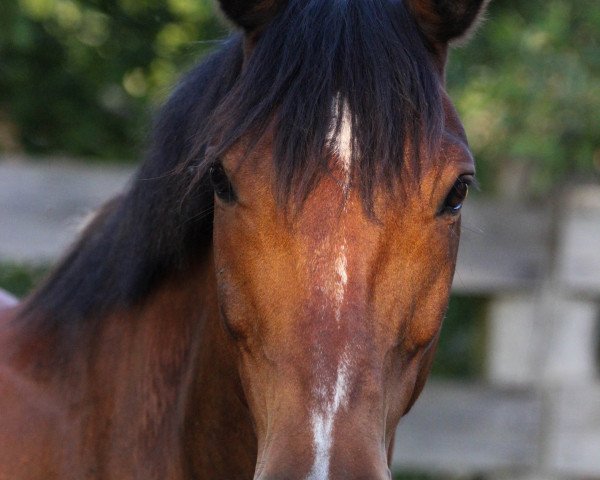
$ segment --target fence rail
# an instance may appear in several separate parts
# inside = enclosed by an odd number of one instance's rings
[[[417,404],[399,427],[394,463],[397,468],[468,474],[485,474],[496,480],[564,480],[576,478],[600,478],[600,385],[596,365],[600,294],[600,185],[570,187],[555,204],[528,205],[473,197],[465,209],[459,262],[453,288],[456,293],[485,295],[490,298],[485,382],[475,384],[430,382]],[[0,159],[0,261],[39,262],[54,260],[74,238],[82,218],[125,187],[133,170],[116,166],[89,167],[66,162],[28,163]]]

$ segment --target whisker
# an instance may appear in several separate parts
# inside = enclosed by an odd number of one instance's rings
[[[457,268],[455,271],[455,278],[457,278],[459,282],[463,289],[466,289],[466,285],[462,278],[459,270]]]
[[[152,177],[145,177],[139,178],[139,181],[143,182],[159,180],[171,178],[175,177],[180,173],[175,169],[177,168],[172,168],[174,169],[167,170],[164,174]]]
[[[212,205],[212,206],[206,209],[201,211],[194,215],[186,219],[183,223],[183,225],[193,221],[202,219],[207,217],[208,215],[214,211],[214,205]]]
[[[478,234],[479,235],[486,236],[487,234],[484,230],[478,227],[469,225],[465,225],[464,222],[461,226],[461,230],[465,230],[469,232]]]

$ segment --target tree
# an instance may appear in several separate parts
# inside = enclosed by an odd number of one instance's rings
[[[521,173],[519,189],[534,194],[543,193],[567,175],[587,175],[600,170],[600,3],[595,0],[581,0],[577,2],[566,0],[532,0],[525,2],[514,0],[493,0],[486,24],[467,47],[456,51],[451,61],[448,79],[452,95],[461,114],[473,148],[478,158],[483,181],[488,189],[496,188],[503,169],[517,166]]]
[[[216,19],[210,0],[146,0],[20,0],[3,5],[3,14],[0,19],[0,129],[10,127],[17,139],[11,142],[32,153],[62,153],[78,156],[109,158],[136,158],[143,141],[152,107],[163,99],[180,72],[200,57],[211,45],[198,39],[219,39],[225,35],[225,30]]]

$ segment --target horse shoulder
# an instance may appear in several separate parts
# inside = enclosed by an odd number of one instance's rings
[[[65,415],[56,408],[56,403],[44,388],[22,372],[13,364],[10,353],[15,342],[11,326],[16,310],[12,308],[0,312],[0,413],[0,480],[19,479],[29,480],[46,479],[51,480],[61,478],[56,468],[60,447],[59,419]]]
[[[32,388],[9,367],[5,365],[0,365],[0,411],[4,412],[0,419],[0,480],[5,480],[18,478],[35,480],[59,478],[58,472],[53,470],[52,465],[56,465],[56,459],[57,439],[53,433],[55,423],[52,415],[48,415],[44,408],[40,408],[39,399],[32,395]]]

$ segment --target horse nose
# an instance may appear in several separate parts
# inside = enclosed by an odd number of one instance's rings
[[[374,463],[368,459],[361,460],[355,458],[349,461],[331,465],[326,469],[319,468],[307,470],[306,465],[299,468],[279,468],[275,465],[266,467],[254,480],[392,480],[392,475],[387,463]]]
[[[386,467],[385,469],[380,469],[373,471],[358,469],[347,470],[337,473],[332,472],[329,474],[318,475],[294,472],[288,472],[266,473],[262,474],[254,480],[391,480],[392,478],[390,470]]]
[[[391,480],[392,476],[388,469],[388,473],[374,472],[356,472],[346,473],[340,476],[336,475],[320,476],[309,476],[293,473],[281,473],[270,475],[262,475],[254,480]]]

